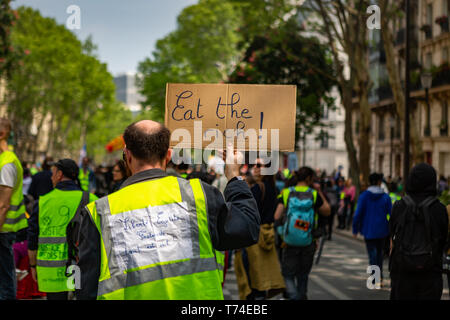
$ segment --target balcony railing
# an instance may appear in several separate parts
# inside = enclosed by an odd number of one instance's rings
[[[425,40],[432,39],[433,35],[433,31],[431,25],[427,24],[423,25],[422,26],[420,29],[425,35]]]
[[[444,16],[438,17],[435,21],[435,23],[439,25],[441,29],[441,34],[449,32],[449,17],[445,15]]]
[[[446,63],[447,64],[443,64],[437,68],[433,73],[432,71],[433,77],[432,86],[435,87],[443,85],[450,84],[450,64]]]

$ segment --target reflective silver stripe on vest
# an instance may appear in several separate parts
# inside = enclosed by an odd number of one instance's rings
[[[187,203],[189,214],[190,219],[191,235],[192,246],[193,252],[193,257],[195,258],[200,256],[199,233],[197,219],[196,203],[192,187],[189,181],[181,178],[177,178],[179,184],[182,201],[183,202]]]
[[[187,275],[196,273],[216,270],[217,266],[215,258],[199,258],[175,263],[162,265],[161,265],[131,272],[126,274],[122,273],[117,276],[99,282],[98,291],[97,295],[100,296],[113,292],[120,289],[129,287],[150,282],[167,278]]]
[[[19,205],[10,205],[9,210],[10,211],[17,211],[24,205],[24,201],[23,199]]]
[[[105,248],[108,259],[108,265],[111,277],[121,274],[121,272],[117,263],[118,259],[113,249],[111,228],[108,221],[108,218],[111,214],[109,202],[108,197],[104,197],[95,201],[97,213],[100,218],[100,226],[102,235],[102,239],[104,243]]]
[[[39,244],[60,244],[65,243],[67,242],[67,238],[65,237],[39,237]]]
[[[67,260],[51,260],[53,261],[45,260],[39,260],[38,258],[37,262],[37,266],[46,267],[65,267],[67,264]]]
[[[6,218],[5,220],[5,224],[14,224],[18,223],[22,220],[26,219],[26,217],[25,213],[24,213],[19,216],[20,217],[14,218]]]

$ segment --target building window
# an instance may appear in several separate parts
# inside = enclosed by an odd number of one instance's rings
[[[328,143],[329,138],[328,136],[328,132],[321,130],[320,135],[320,147],[324,149],[327,149],[329,144]]]
[[[379,155],[378,170],[381,174],[384,170],[384,155]]]
[[[323,110],[323,119],[328,119],[329,115],[329,109],[327,105],[324,105]]]
[[[431,3],[427,5],[426,16],[426,22],[432,29],[433,27],[433,7],[432,3]]]
[[[449,47],[444,47],[442,50],[442,64],[449,63]]]
[[[384,115],[380,115],[379,119],[378,134],[378,139],[379,141],[383,141],[385,137],[385,130]]]
[[[426,54],[425,63],[425,68],[429,70],[432,68],[432,53],[430,52]]]
[[[441,121],[439,125],[440,133],[441,136],[447,136],[448,134],[448,105],[447,101],[443,101],[441,107]]]

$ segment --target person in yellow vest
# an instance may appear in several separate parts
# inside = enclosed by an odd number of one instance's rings
[[[77,299],[148,300],[197,300],[224,299],[221,284],[223,280],[223,256],[216,252],[250,246],[258,241],[260,220],[256,202],[248,186],[239,176],[239,162],[243,155],[232,151],[224,152],[228,159],[225,169],[225,174],[229,180],[223,196],[218,189],[197,179],[188,180],[166,174],[165,170],[173,152],[169,148],[170,132],[163,124],[148,120],[144,120],[129,125],[123,135],[125,143],[124,158],[132,174],[122,185],[118,191],[89,204],[81,212],[79,242],[79,259],[77,264],[81,274],[81,289],[77,292]]]
[[[68,291],[74,291],[75,286],[71,284],[66,273],[67,266],[72,263],[71,259],[72,253],[67,240],[67,230],[73,224],[76,212],[90,202],[98,199],[95,195],[82,191],[78,179],[79,169],[77,164],[72,159],[62,159],[52,165],[52,181],[55,189],[40,197],[34,205],[32,214],[30,218],[30,225],[28,231],[28,254],[33,278],[38,284],[39,291],[47,293],[47,300],[68,300]]]
[[[96,185],[95,177],[94,173],[89,167],[89,158],[85,156],[82,160],[81,169],[80,167],[78,178],[80,182],[82,191],[88,191],[94,193],[95,193]]]
[[[7,142],[11,131],[11,125],[9,120],[5,118],[0,118],[0,300],[14,300],[16,297],[16,277],[13,251],[12,246],[16,237],[16,233],[28,226],[26,217],[24,200],[22,191],[23,179],[23,169],[21,164],[16,155],[9,150]]]

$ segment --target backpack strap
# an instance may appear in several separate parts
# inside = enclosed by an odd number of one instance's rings
[[[410,211],[415,212],[416,204],[412,198],[408,195],[405,195],[403,198],[404,201],[406,206],[405,210],[402,212],[395,227],[394,234],[396,239],[398,236],[402,236],[399,234],[404,232],[401,230],[404,229],[403,226],[405,226],[406,222],[407,213]]]
[[[403,199],[405,202],[408,208],[409,207],[415,207],[416,205],[416,204],[412,198],[408,195],[406,195]]]
[[[88,191],[83,191],[82,197],[76,212],[73,218],[68,225],[66,230],[66,234],[68,246],[68,255],[67,268],[74,262],[72,261],[77,261],[78,255],[78,246],[80,238],[80,234],[79,229],[80,226],[81,212],[83,209],[89,202],[90,195]]]
[[[419,204],[418,207],[422,209],[421,210],[423,213],[425,225],[427,239],[433,248],[433,242],[431,224],[431,215],[429,209],[433,203],[437,200],[439,199],[435,198],[437,197],[431,196],[429,197],[428,197]]]

